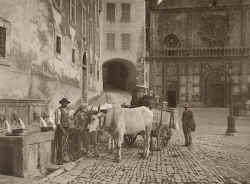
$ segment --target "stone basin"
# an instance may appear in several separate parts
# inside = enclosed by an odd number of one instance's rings
[[[31,131],[27,131],[25,135],[21,136],[10,136],[0,135],[0,173],[13,176],[24,177],[29,177],[38,176],[44,173],[47,166],[51,164],[52,152],[52,142],[54,138],[54,132],[50,131],[49,132]]]

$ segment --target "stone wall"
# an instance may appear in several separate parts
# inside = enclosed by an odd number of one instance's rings
[[[90,17],[94,18],[93,25],[99,18],[99,10],[96,4],[91,1],[77,1],[77,22],[72,24],[69,20],[69,0],[64,0],[61,8],[56,7],[54,0],[4,0],[0,2],[0,6],[5,8],[0,8],[0,26],[7,27],[6,50],[6,58],[0,57],[0,76],[1,80],[0,87],[0,98],[21,99],[31,98],[48,100],[50,109],[53,112],[58,105],[58,100],[65,96],[71,100],[73,104],[81,99],[82,95],[87,96],[86,90],[96,88],[94,95],[100,94],[97,72],[98,68],[96,64],[94,70],[95,75],[89,75],[89,65],[94,62],[99,63],[98,47],[94,47],[99,40],[94,35],[89,39],[91,30],[94,34],[99,34],[99,30],[97,25],[89,28]],[[81,23],[81,5],[90,10],[87,15],[87,32],[86,37],[83,37]],[[82,76],[82,62],[84,53],[86,53],[87,68],[86,77]],[[56,41],[57,37],[61,37],[61,54],[56,53]],[[72,62],[72,49],[74,49],[75,55],[75,63]],[[90,87],[87,83],[87,76],[94,84]],[[86,81],[82,81],[82,77]]]

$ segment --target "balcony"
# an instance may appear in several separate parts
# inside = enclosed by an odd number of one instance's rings
[[[167,48],[169,49],[161,50],[154,50],[152,56],[155,57],[164,57],[171,58],[176,57],[180,58],[193,57],[245,57],[250,56],[250,48]]]

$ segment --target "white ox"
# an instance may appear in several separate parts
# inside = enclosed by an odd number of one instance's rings
[[[95,115],[92,115],[91,120],[87,127],[90,132],[98,130],[99,128],[104,130],[108,132],[111,136],[109,142],[110,143],[114,141],[118,149],[117,154],[117,161],[120,162],[121,160],[121,150],[122,144],[124,140],[124,135],[127,134],[132,135],[130,134],[136,135],[139,133],[143,132],[144,142],[144,148],[143,153],[145,158],[149,157],[150,143],[150,136],[152,128],[153,118],[153,112],[148,108],[143,106],[135,108],[121,108],[120,106],[116,106],[109,109],[100,109],[106,111],[105,113],[101,112]]]

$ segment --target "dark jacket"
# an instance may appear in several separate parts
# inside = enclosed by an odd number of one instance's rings
[[[195,123],[193,112],[190,110],[185,110],[182,115],[182,118],[183,126],[190,128],[194,131],[195,129],[196,124]]]

